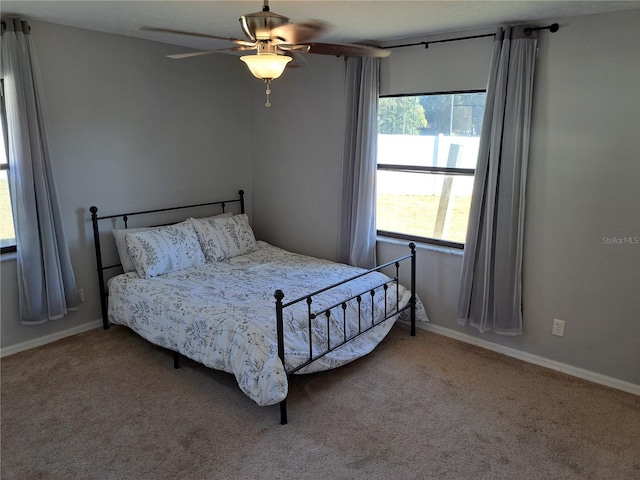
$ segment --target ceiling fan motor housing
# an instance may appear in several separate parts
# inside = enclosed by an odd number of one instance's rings
[[[269,40],[271,37],[271,30],[280,26],[292,23],[290,18],[274,13],[267,10],[242,16],[239,20],[244,33],[251,41],[260,41]]]

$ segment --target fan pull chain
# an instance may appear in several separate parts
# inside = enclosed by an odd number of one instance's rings
[[[266,87],[266,100],[265,107],[267,107],[267,108],[271,106],[270,97],[271,91],[270,87],[271,79],[265,79]]]

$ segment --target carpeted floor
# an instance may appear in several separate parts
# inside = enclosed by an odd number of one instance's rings
[[[397,325],[373,354],[334,371],[295,377],[290,385],[288,426],[279,425],[279,407],[258,407],[240,391],[231,375],[210,370],[184,358],[180,370],[173,370],[171,354],[148,343],[122,327],[93,331],[1,359],[1,472],[3,480],[60,479],[522,479],[637,480],[640,476],[640,397],[590,383],[421,330],[412,338],[404,325]]]

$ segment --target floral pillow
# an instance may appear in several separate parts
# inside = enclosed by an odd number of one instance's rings
[[[142,278],[149,278],[195,266],[203,265],[206,261],[192,223],[188,220],[177,224],[146,231],[129,233],[125,234],[128,251],[132,258],[137,274]]]
[[[143,227],[141,228],[117,229],[113,229],[112,232],[114,236],[121,264],[125,273],[135,271],[135,266],[132,258],[128,250],[126,240],[126,235],[129,233],[136,233],[159,228],[160,227]]]
[[[205,217],[197,218],[197,220],[204,221],[210,221],[216,218],[224,218],[233,216],[233,212],[228,212],[224,213],[211,216]]]
[[[126,234],[131,233],[136,233],[144,231],[154,230],[164,227],[159,227],[154,227],[129,228],[119,229],[114,229],[112,230],[121,264],[125,273],[135,271],[135,268],[133,260],[128,250],[126,239]],[[214,218],[220,217],[220,218],[234,215],[231,212],[202,218],[199,220],[210,220]]]
[[[207,262],[215,262],[251,252],[256,248],[256,242],[255,237],[251,228],[246,214],[241,214],[228,217],[208,219],[190,219],[196,231]]]

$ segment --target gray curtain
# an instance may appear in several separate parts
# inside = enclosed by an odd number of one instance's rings
[[[377,162],[377,129],[380,58],[347,58],[346,67],[346,112],[343,161],[342,212],[339,234],[339,261],[368,269],[376,266],[376,226],[375,219],[376,197],[375,187]]]
[[[522,333],[521,280],[526,177],[528,156],[534,72],[537,43],[535,32],[525,35],[525,26],[502,28],[498,30],[493,48],[483,124],[475,176],[472,202],[463,259],[458,308],[458,321],[462,324],[470,324],[483,332],[491,331],[506,335],[518,335]]]
[[[4,20],[1,40],[2,66],[1,72],[5,87],[9,156],[9,183],[12,201],[17,247],[17,260],[19,299],[21,321],[26,324],[35,324],[63,317],[69,310],[76,309],[80,304],[61,219],[47,145],[42,108],[40,78],[33,46],[27,22],[10,18]]]

